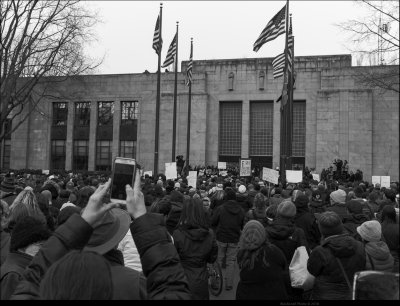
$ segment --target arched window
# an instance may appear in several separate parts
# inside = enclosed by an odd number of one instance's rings
[[[232,71],[230,74],[229,72],[228,80],[229,80],[228,84],[228,88],[231,92],[233,90],[234,84],[234,74]]]
[[[264,90],[264,83],[265,77],[265,73],[264,71],[260,71],[259,76],[259,90]]]

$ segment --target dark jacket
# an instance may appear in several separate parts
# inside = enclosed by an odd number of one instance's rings
[[[246,213],[244,222],[246,223],[251,220],[256,220],[263,224],[264,227],[270,226],[269,225],[273,222],[269,221],[269,220],[266,214],[266,211],[262,212],[258,212],[255,208],[251,209]]]
[[[309,209],[311,214],[320,213],[322,213],[326,211],[326,204],[321,200],[311,200],[309,205]]]
[[[17,194],[13,192],[6,192],[0,191],[0,199],[4,200],[8,205],[9,206],[11,206],[14,200],[17,196]]]
[[[179,227],[173,232],[174,243],[179,255],[183,267],[188,280],[191,293],[194,300],[209,300],[207,263],[212,263],[216,260],[218,253],[218,249],[213,231],[203,228],[193,228]]]
[[[228,243],[238,243],[239,239],[244,223],[244,212],[240,205],[234,200],[229,200],[217,208],[214,212],[212,216],[212,226],[216,226],[216,239],[221,242]]]
[[[308,206],[298,206],[296,203],[296,215],[294,221],[295,225],[299,228],[303,229],[309,248],[312,249],[320,244],[321,235],[314,215],[309,212]]]
[[[168,232],[172,235],[179,221],[183,206],[183,204],[184,203],[171,201],[170,204],[171,204],[171,208],[168,214],[166,221],[166,225]]]
[[[382,224],[382,234],[383,238],[387,244],[392,255],[394,260],[394,263],[393,272],[398,273],[399,273],[399,224],[384,221]]]
[[[253,207],[254,199],[258,192],[259,191],[253,190],[249,190],[248,193],[248,197],[250,202],[252,206],[250,207]]]
[[[1,251],[0,267],[4,262],[9,252],[10,244],[10,234],[2,229],[1,230],[0,229],[1,233],[0,248],[1,246],[0,253]]]
[[[348,234],[329,236],[322,241],[320,246],[317,246],[311,253],[307,265],[307,269],[312,275],[316,277],[312,293],[312,299],[319,300],[330,300],[351,299],[352,295],[352,291],[348,286],[341,269],[335,257],[337,257],[341,262],[349,280],[352,285],[355,272],[364,270],[366,265],[364,246],[362,242],[356,240]]]
[[[287,263],[284,255],[280,249],[272,244],[268,243],[260,247],[264,250],[260,251],[255,260],[253,270],[249,267],[242,268],[240,271],[240,279],[236,291],[236,300],[284,300],[288,299],[288,295],[286,291],[286,287],[284,279],[284,272],[288,264]],[[245,251],[241,250],[236,254],[239,262]]]
[[[369,242],[365,244],[366,260],[366,270],[372,270],[379,271],[392,272],[394,264],[394,260],[387,245],[384,241],[380,241],[376,242]]]
[[[15,289],[17,285],[22,278],[22,275],[25,269],[31,261],[33,257],[27,254],[20,252],[10,252],[6,258],[5,262],[1,267],[1,275],[0,279],[1,285],[1,300],[9,300]]]
[[[338,214],[342,221],[343,221],[344,217],[348,216],[349,215],[346,204],[338,203],[333,204],[335,205],[329,206],[327,207],[326,211],[332,211]]]
[[[249,211],[253,206],[253,203],[249,197],[248,193],[236,193],[236,201],[240,204],[242,208],[245,212],[245,213]]]
[[[275,205],[279,205],[282,201],[283,203],[284,198],[282,198],[280,194],[275,194],[270,198],[269,202],[270,200],[269,206]]]
[[[345,216],[343,220],[343,225],[344,227],[351,236],[357,240],[362,241],[360,236],[357,231],[357,227],[361,225],[363,223],[369,220],[368,216],[367,216],[363,214],[350,214],[352,215]]]
[[[190,299],[190,294],[186,277],[175,248],[164,226],[162,226],[162,215],[152,214],[146,214],[132,221],[130,229],[141,258],[144,276],[147,278],[147,299]],[[43,276],[51,265],[53,263],[62,257],[72,249],[82,249],[90,239],[93,229],[79,214],[73,214],[66,222],[56,229],[54,233],[46,242],[35,256],[32,261],[24,272],[23,279],[18,285],[14,292],[13,299],[39,299],[39,285]],[[139,284],[121,283],[119,278],[113,275],[114,289],[114,297],[120,296],[120,290],[115,286],[129,286],[135,292],[138,288]]]

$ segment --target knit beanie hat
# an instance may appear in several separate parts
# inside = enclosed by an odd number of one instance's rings
[[[298,195],[297,196],[295,202],[294,202],[296,207],[300,208],[301,207],[307,207],[309,202],[309,198],[304,194],[300,194]]]
[[[240,239],[240,246],[242,249],[253,250],[258,248],[265,242],[266,238],[266,232],[264,227],[259,221],[255,220],[249,220],[245,225],[242,232]]]
[[[226,195],[226,200],[236,200],[236,193],[230,188],[226,190],[225,189]]]
[[[239,193],[243,194],[244,193],[246,192],[246,187],[244,185],[240,185],[238,189]]]
[[[289,200],[285,200],[278,205],[277,211],[277,215],[283,217],[287,218],[291,218],[295,216],[296,214],[296,207],[294,203]]]
[[[17,222],[11,233],[10,246],[10,251],[14,252],[21,248],[24,248],[34,243],[47,240],[51,235],[51,233],[48,229],[46,224],[40,219],[36,217],[32,216],[25,216]]]
[[[363,223],[359,226],[357,227],[357,231],[361,238],[369,242],[377,242],[381,240],[381,224],[376,220],[370,220],[372,221],[367,221]]]
[[[344,204],[346,200],[346,196],[347,196],[345,191],[340,189],[338,189],[330,194],[330,197],[334,203],[340,203]]]
[[[360,202],[356,200],[350,200],[350,201],[346,203],[347,208],[351,214],[362,214],[362,206],[361,202]]]
[[[318,222],[318,224],[320,231],[325,237],[342,234],[344,230],[343,224],[338,214],[332,211],[327,211],[323,213],[316,213],[314,214]]]

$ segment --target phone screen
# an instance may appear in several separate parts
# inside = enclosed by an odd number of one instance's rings
[[[125,186],[128,184],[132,186],[132,188],[135,170],[135,165],[133,164],[116,163],[115,164],[113,176],[112,185],[111,198],[126,201],[126,193]]]

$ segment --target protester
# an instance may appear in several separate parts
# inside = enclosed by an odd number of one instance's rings
[[[399,225],[396,221],[396,211],[391,205],[387,205],[383,207],[381,219],[382,232],[382,236],[384,240],[387,244],[389,248],[391,254],[394,260],[393,273],[399,273]]]
[[[348,212],[346,206],[346,192],[340,189],[337,190],[330,193],[330,205],[332,206],[328,206],[326,210],[335,212],[340,217],[342,221],[344,217],[348,215]]]
[[[351,236],[357,240],[361,241],[361,237],[359,235],[357,231],[357,227],[361,225],[363,223],[367,221],[369,221],[369,217],[363,213],[362,204],[358,201],[353,199],[346,203],[346,206],[348,211],[348,215],[346,215],[343,219],[343,225],[345,229]]]
[[[10,207],[17,195],[17,193],[15,190],[15,186],[16,186],[14,177],[9,174],[7,174],[4,178],[2,182],[0,184],[0,199],[4,200]]]
[[[1,233],[1,241],[0,239],[1,247],[0,267],[3,264],[9,251],[10,237],[10,233],[6,230],[7,228],[10,211],[8,204],[4,200],[0,200],[1,225],[0,229]]]
[[[236,198],[238,203],[240,204],[246,214],[253,206],[253,204],[251,200],[248,195],[246,187],[244,185],[240,185],[236,194]]]
[[[246,223],[250,220],[256,220],[260,222],[265,227],[267,227],[270,223],[270,222],[267,217],[267,212],[266,201],[265,196],[261,193],[259,193],[255,196],[254,201],[254,208],[251,209],[246,213],[244,222]]]
[[[284,272],[287,266],[287,263],[284,255],[280,249],[274,245],[268,242],[264,227],[258,220],[249,220],[244,227],[239,242],[239,250],[237,255],[237,259],[240,270],[240,279],[236,291],[236,300],[284,300],[288,299],[284,278]]]

